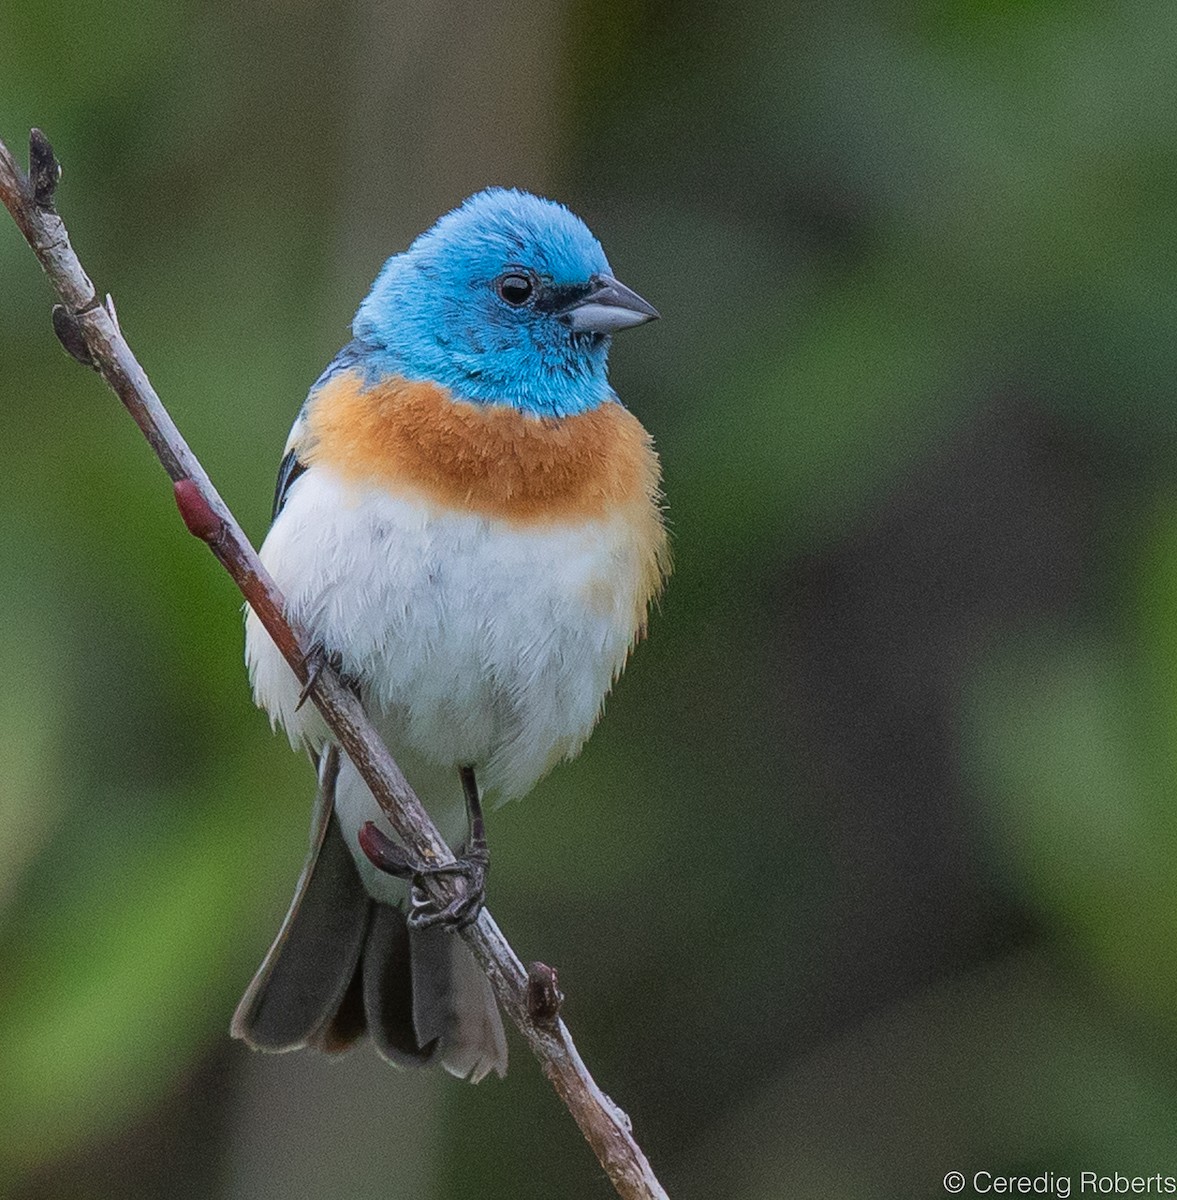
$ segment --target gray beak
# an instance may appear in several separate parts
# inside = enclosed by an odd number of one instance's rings
[[[656,309],[635,292],[608,275],[596,275],[591,278],[587,293],[566,307],[561,314],[574,331],[601,334],[609,334],[657,319],[661,316]]]

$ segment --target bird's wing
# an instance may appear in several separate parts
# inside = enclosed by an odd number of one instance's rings
[[[272,513],[272,521],[281,511],[291,487],[308,467],[299,454],[305,447],[307,408],[314,396],[323,385],[336,375],[356,368],[370,348],[358,340],[353,340],[338,352],[311,387],[307,397],[290,431],[278,473]]]
[[[293,484],[307,469],[305,464],[298,458],[298,449],[292,449],[287,451],[279,467],[272,512],[272,520],[276,518],[281,511],[290,488]]]

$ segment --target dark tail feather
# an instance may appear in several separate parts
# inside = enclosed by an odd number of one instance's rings
[[[476,1082],[492,1070],[505,1074],[507,1051],[502,1024],[490,985],[459,937],[441,930],[409,931],[401,910],[370,899],[332,811],[335,750],[324,761],[310,852],[287,917],[234,1015],[230,1032],[257,1050],[282,1051],[310,1046],[332,1053],[346,1049],[368,1031],[381,1055],[398,1066],[422,1066],[439,1058],[449,1072]]]
[[[366,1034],[366,1017],[364,1009],[360,973],[356,971],[340,1005],[331,1021],[319,1030],[308,1040],[308,1044],[325,1053],[336,1054],[349,1049]]]
[[[330,816],[319,848],[314,848],[283,926],[234,1014],[230,1032],[255,1048],[270,1051],[285,1051],[311,1044],[343,1011],[363,948],[372,903],[363,886],[334,816]]]
[[[423,1065],[438,1059],[450,1073],[477,1083],[493,1069],[501,1075],[506,1071],[507,1048],[499,1011],[485,975],[479,970],[465,944],[455,934],[439,929],[409,931],[402,910],[375,902],[362,962],[363,998],[368,1030],[380,1055],[399,1066]]]
[[[442,929],[434,928],[410,932],[413,1024],[421,1039],[437,1039],[442,1065],[453,1075],[478,1082],[493,1070],[502,1077],[507,1067],[507,1046],[499,1009],[487,978],[460,937]]]
[[[437,1034],[418,1033],[414,1026],[410,936],[403,912],[390,906],[373,903],[373,914],[358,978],[362,978],[363,1008],[375,1047],[383,1057],[398,1066],[424,1065],[434,1058]]]

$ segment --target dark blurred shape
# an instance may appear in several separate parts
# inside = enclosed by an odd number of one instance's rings
[[[224,1142],[232,1136],[234,1112],[233,1099],[240,1086],[240,1057],[231,1045],[221,1042],[190,1072],[177,1089],[152,1111],[147,1119],[126,1128],[120,1137],[84,1145],[61,1159],[33,1171],[8,1194],[11,1200],[45,1200],[66,1195],[76,1200],[105,1200],[125,1194],[131,1180],[135,1196],[150,1200],[204,1200],[217,1194],[224,1171],[218,1156],[209,1154],[208,1147]]]
[[[1057,411],[1013,390],[994,398],[901,484],[864,526],[825,553],[783,566],[776,598],[782,734],[809,771],[811,818],[825,828],[822,847],[835,876],[830,925],[839,932],[815,989],[823,996],[821,1025],[810,1033],[823,1038],[938,977],[1004,953],[1028,937],[1027,916],[998,886],[962,770],[960,721],[963,693],[980,656],[1012,631],[1091,616],[1088,588],[1097,549],[1097,515],[1108,502],[1106,456]]]

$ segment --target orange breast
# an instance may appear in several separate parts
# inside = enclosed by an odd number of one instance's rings
[[[587,412],[563,418],[532,417],[508,406],[480,405],[454,400],[438,385],[394,379],[367,387],[357,375],[348,373],[328,381],[312,399],[307,416],[307,439],[299,454],[307,464],[322,463],[351,481],[374,483],[396,493],[419,496],[442,507],[485,515],[521,524],[602,518],[633,505],[650,509],[660,531],[658,461],[651,439],[638,420],[617,402],[606,402]]]

